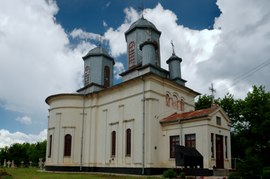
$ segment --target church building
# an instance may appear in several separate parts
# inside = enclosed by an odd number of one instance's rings
[[[127,45],[127,70],[121,74],[122,82],[113,86],[113,69],[115,62],[113,57],[103,48],[99,46],[91,50],[83,57],[84,65],[84,86],[75,93],[66,93],[51,95],[45,99],[49,107],[47,147],[45,169],[49,171],[80,171],[141,174],[145,175],[162,173],[166,169],[175,167],[175,145],[179,145],[194,148],[203,156],[203,167],[209,169],[217,168],[230,169],[231,152],[230,129],[230,120],[220,106],[214,105],[209,109],[195,110],[194,99],[199,93],[185,86],[186,81],[181,77],[181,65],[182,59],[177,56],[173,50],[172,55],[167,59],[168,71],[160,67],[160,39],[161,32],[150,22],[142,17],[132,24],[125,34]]]

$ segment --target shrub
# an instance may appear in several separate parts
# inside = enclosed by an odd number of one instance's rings
[[[241,179],[243,177],[240,177],[238,173],[230,173],[228,177],[228,179]]]
[[[174,178],[177,176],[176,172],[172,169],[168,169],[163,172],[163,177],[167,178],[171,178],[169,179]]]
[[[264,170],[263,171],[262,175],[264,179],[266,179],[270,178],[270,167],[266,167],[262,169]]]
[[[181,179],[185,179],[185,173],[184,172],[180,172],[180,174],[179,175]]]
[[[0,167],[0,178],[7,176],[11,176],[8,172],[7,173],[5,169],[1,169]]]

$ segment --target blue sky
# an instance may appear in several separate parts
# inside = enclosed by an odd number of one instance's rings
[[[82,86],[83,62],[82,57],[98,43],[96,39],[104,39],[103,44],[116,61],[115,70],[115,83],[122,81],[117,74],[125,70],[126,52],[124,33],[131,24],[140,17],[140,9],[144,7],[144,17],[154,23],[162,33],[160,41],[161,45],[161,66],[167,70],[166,60],[171,56],[171,40],[174,41],[176,54],[182,58],[182,77],[187,80],[187,86],[203,94],[209,94],[209,87],[212,82],[217,91],[216,96],[221,97],[228,92],[233,94],[236,98],[243,98],[253,85],[265,85],[269,91],[270,47],[270,1],[266,0],[255,1],[251,0],[159,0],[133,0],[42,0],[13,0],[13,1],[0,1],[0,138],[0,147],[16,142],[34,142],[46,138],[48,107],[44,100],[47,96],[58,93],[74,92]]]
[[[68,30],[72,30],[79,27],[90,31],[96,33],[101,33],[105,31],[103,24],[104,20],[110,27],[117,28],[124,21],[125,15],[123,11],[126,7],[132,7],[139,11],[144,8],[153,8],[158,4],[156,3],[161,3],[164,8],[169,9],[175,13],[179,17],[180,17],[177,21],[178,24],[181,24],[192,29],[202,29],[212,27],[214,23],[214,19],[220,15],[220,10],[216,4],[216,0],[204,0],[200,1],[196,0],[177,0],[179,1],[171,0],[165,0],[161,1],[153,0],[142,1],[138,0],[118,0],[114,1],[102,0],[82,0],[78,1],[74,0],[57,0],[57,3],[60,9],[58,14],[56,16],[58,22],[62,25]]]

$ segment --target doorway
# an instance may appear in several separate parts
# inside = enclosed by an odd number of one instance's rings
[[[216,135],[216,168],[224,168],[224,156],[223,141],[223,136],[221,135]]]

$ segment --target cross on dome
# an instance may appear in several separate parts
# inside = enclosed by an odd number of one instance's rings
[[[172,55],[175,55],[174,45],[172,40],[171,39],[172,51]]]

